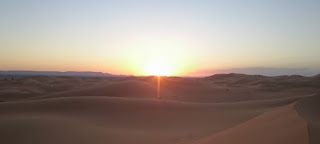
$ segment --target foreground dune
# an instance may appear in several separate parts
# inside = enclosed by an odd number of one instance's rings
[[[295,106],[296,111],[298,112],[301,117],[305,119],[308,123],[308,127],[309,139],[311,144],[319,144],[320,142],[320,96],[319,94],[317,95],[300,100],[299,100]]]
[[[203,144],[232,144],[236,143],[251,144],[271,144],[307,144],[309,143],[307,126],[307,122],[297,115],[297,113],[293,110],[292,105],[289,105],[279,109],[267,112],[247,121],[232,128],[226,130],[219,133],[203,139],[196,143]]]
[[[284,77],[271,77],[239,75],[219,75],[215,77],[187,79],[170,77],[162,79],[161,99],[156,99],[156,81],[154,77],[102,79],[61,77],[34,77],[24,78],[12,81],[1,81],[0,101],[0,143],[26,144],[45,143],[51,144],[90,143],[131,144],[206,144],[213,143],[222,144],[241,143],[246,144],[267,143],[314,144],[319,143],[319,95],[313,94],[317,92],[320,85],[318,78]]]

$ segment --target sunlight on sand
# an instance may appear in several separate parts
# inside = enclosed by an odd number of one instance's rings
[[[161,76],[158,76],[157,79],[157,98],[160,99],[161,99],[160,91],[161,81]]]

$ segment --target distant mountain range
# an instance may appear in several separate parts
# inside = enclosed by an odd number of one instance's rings
[[[84,77],[120,77],[125,75],[115,75],[107,73],[97,72],[87,72],[69,71],[64,72],[54,71],[0,71],[0,75],[5,76],[32,76],[36,75],[53,76],[67,76]]]
[[[194,73],[196,76],[196,74],[204,76],[206,76],[214,74],[219,74],[238,73],[252,75],[257,75],[272,76],[291,75],[313,76],[320,73],[320,69],[318,68],[311,69],[309,68],[283,68],[265,67],[247,67],[243,68],[238,68],[222,69],[210,70],[212,69],[197,71]],[[189,75],[193,75],[194,74],[192,73]]]

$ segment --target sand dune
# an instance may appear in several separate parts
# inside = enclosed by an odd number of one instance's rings
[[[271,144],[307,144],[309,143],[307,123],[302,118],[298,116],[296,112],[293,110],[292,105],[290,105],[273,111],[267,112],[256,117],[243,123],[219,133],[203,139],[195,143],[200,144],[232,144],[236,143],[247,144]]]
[[[247,144],[254,143],[295,143],[299,144],[310,143],[315,144],[319,142],[319,95],[314,95],[319,89],[320,84],[318,78],[312,77],[289,76],[277,77],[252,76],[236,74],[228,74],[202,78],[192,78],[162,77],[161,82],[161,99],[156,99],[156,77],[101,78],[46,77],[37,76],[11,80],[0,80],[0,87],[0,143],[26,144],[45,143],[59,144],[82,143],[139,144],[172,144],[243,143]]]
[[[220,79],[224,81],[224,83],[220,83],[215,80],[209,80],[208,78],[190,79],[163,77],[161,81],[161,94],[162,98],[189,102],[200,102],[204,103],[213,102],[215,103],[220,102],[235,102],[253,100],[270,99],[274,99],[288,97],[302,96],[318,92],[318,87],[320,81],[309,81],[307,82],[303,79],[297,82],[293,82],[282,80],[284,84],[279,85],[277,81],[263,80],[270,84],[266,85],[261,85],[261,80],[257,79],[252,83],[243,83],[241,84],[232,82],[229,78],[225,80],[223,78],[226,76],[222,76]],[[99,79],[94,82],[87,80],[80,80],[76,82],[65,80],[61,82],[57,80],[56,85],[50,83],[52,89],[46,90],[45,88],[41,88],[42,91],[47,91],[47,93],[40,94],[36,93],[34,97],[28,97],[28,99],[39,99],[53,97],[84,96],[88,96],[92,95],[97,96],[126,97],[149,98],[156,98],[156,77],[129,77],[131,78],[111,79]],[[256,76],[251,77],[246,75],[230,75],[234,79],[242,79],[242,77],[247,77],[253,81]],[[291,83],[307,83],[306,85],[294,86],[296,85],[290,87]],[[266,79],[278,79],[271,77],[266,77]],[[286,83],[290,83],[289,87],[288,87]],[[46,82],[42,85],[48,85]],[[34,87],[40,89],[37,85]],[[273,87],[267,85],[274,85]],[[72,83],[76,83],[73,86]]]
[[[253,102],[249,103],[219,104],[204,104],[173,101],[146,99],[99,97],[88,96],[90,97],[85,97],[51,98],[51,99],[16,102],[8,102],[0,105],[0,113],[3,118],[0,118],[1,123],[8,128],[0,130],[2,133],[6,133],[7,129],[12,129],[18,131],[12,131],[12,135],[16,135],[20,131],[31,132],[34,130],[32,127],[39,125],[41,136],[55,139],[55,141],[61,143],[78,142],[78,138],[82,139],[86,142],[95,137],[92,135],[87,135],[88,132],[94,133],[101,136],[102,142],[109,142],[109,139],[116,139],[115,143],[122,143],[116,141],[121,139],[125,134],[132,138],[126,143],[139,143],[139,139],[145,137],[145,132],[149,135],[157,135],[154,139],[150,139],[150,143],[162,143],[166,139],[165,143],[172,143],[181,142],[186,143],[214,133],[216,133],[244,122],[270,109],[278,107],[272,105],[259,107]],[[32,143],[36,142],[38,135],[20,135],[18,139],[27,142]],[[64,135],[71,138],[66,140],[61,135],[57,135],[50,133],[41,133],[42,130],[52,131],[63,134],[65,130],[70,131]],[[13,139],[9,139],[4,137],[0,139],[6,139],[10,142],[14,142],[19,143]],[[21,130],[15,128],[15,125],[21,125]],[[76,127],[76,133],[74,133],[74,127]],[[119,133],[113,133],[113,131],[119,131]],[[27,130],[25,127],[31,127]],[[57,126],[62,127],[57,129]],[[81,136],[86,135],[87,137]]]
[[[310,144],[316,144],[320,143],[320,104],[320,95],[319,94],[300,100],[299,100],[295,106],[295,108],[301,117],[305,119],[308,123],[308,131],[310,138]]]

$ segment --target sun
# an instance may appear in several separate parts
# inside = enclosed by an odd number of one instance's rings
[[[148,65],[146,67],[146,74],[148,75],[165,76],[170,76],[172,72],[171,66],[170,66],[168,62],[164,61],[156,60],[158,61],[150,61]]]

